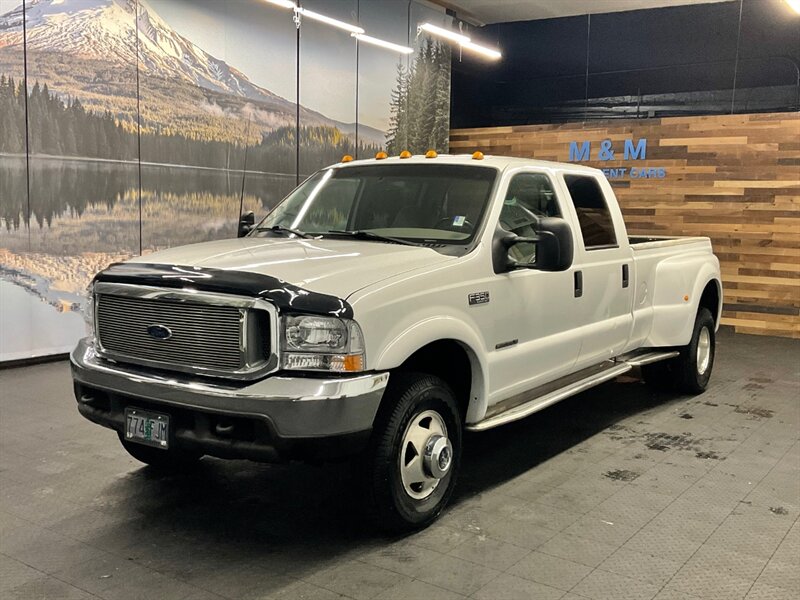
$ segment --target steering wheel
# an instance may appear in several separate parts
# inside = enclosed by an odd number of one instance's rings
[[[463,223],[460,227],[456,227],[453,223],[454,217],[444,217],[438,221],[435,225],[434,229],[443,229],[451,231],[465,231],[466,233],[470,233],[474,230],[474,226],[469,220],[465,219]],[[449,228],[441,227],[444,225],[449,225]]]

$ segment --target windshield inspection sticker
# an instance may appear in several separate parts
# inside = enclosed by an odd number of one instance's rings
[[[455,216],[453,220],[453,226],[460,227],[464,225],[466,221],[466,217],[464,216]]]

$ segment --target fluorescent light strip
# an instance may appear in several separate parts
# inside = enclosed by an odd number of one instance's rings
[[[469,37],[441,27],[426,22],[419,26],[418,31],[424,31],[431,34],[451,40],[459,44],[460,47],[482,55],[493,60],[501,59],[502,55],[498,50],[479,45],[471,41]],[[800,0],[793,0],[799,2]]]
[[[470,38],[469,37],[441,27],[426,22],[419,26],[419,29],[427,32],[431,34],[451,40],[463,45],[470,42]]]
[[[461,47],[472,51],[482,55],[493,60],[499,60],[502,56],[501,52],[497,50],[489,48],[476,44],[472,42],[461,44]]]
[[[290,9],[296,9],[297,5],[290,0],[266,0],[266,2],[276,5],[283,8]]]
[[[365,31],[363,28],[317,13],[303,8],[298,7],[293,10],[301,15],[308,18],[348,31],[354,34],[364,35]]]
[[[363,34],[358,34],[354,33],[350,34],[359,41],[367,43],[405,54],[413,53],[413,49],[409,47],[400,45]]]

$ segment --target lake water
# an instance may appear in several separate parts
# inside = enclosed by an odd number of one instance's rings
[[[80,337],[85,336],[85,325],[82,315],[76,312],[60,312],[54,307],[19,286],[8,281],[0,279],[0,361],[15,360],[72,351]]]
[[[295,187],[295,175],[287,175],[166,166],[142,165],[140,190],[138,164],[31,157],[29,185],[24,157],[0,156],[0,264],[8,270],[35,276],[39,292],[54,304],[73,303],[94,274],[111,262],[139,254],[175,246],[236,236],[240,206],[262,216]],[[64,352],[72,348],[85,331],[81,314],[67,310],[62,312],[38,296],[11,282],[12,276],[0,275],[0,326],[0,361]]]

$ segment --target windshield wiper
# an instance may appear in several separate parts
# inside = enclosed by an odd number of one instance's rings
[[[255,231],[269,231],[277,233],[288,233],[293,234],[298,237],[305,239],[318,239],[317,237],[308,233],[301,231],[297,229],[288,228],[280,225],[276,225],[268,227],[257,227]]]
[[[370,231],[364,230],[347,231],[341,230],[331,230],[326,233],[342,235],[346,235],[356,239],[373,240],[412,246],[422,246],[422,244],[399,238],[381,235]]]

